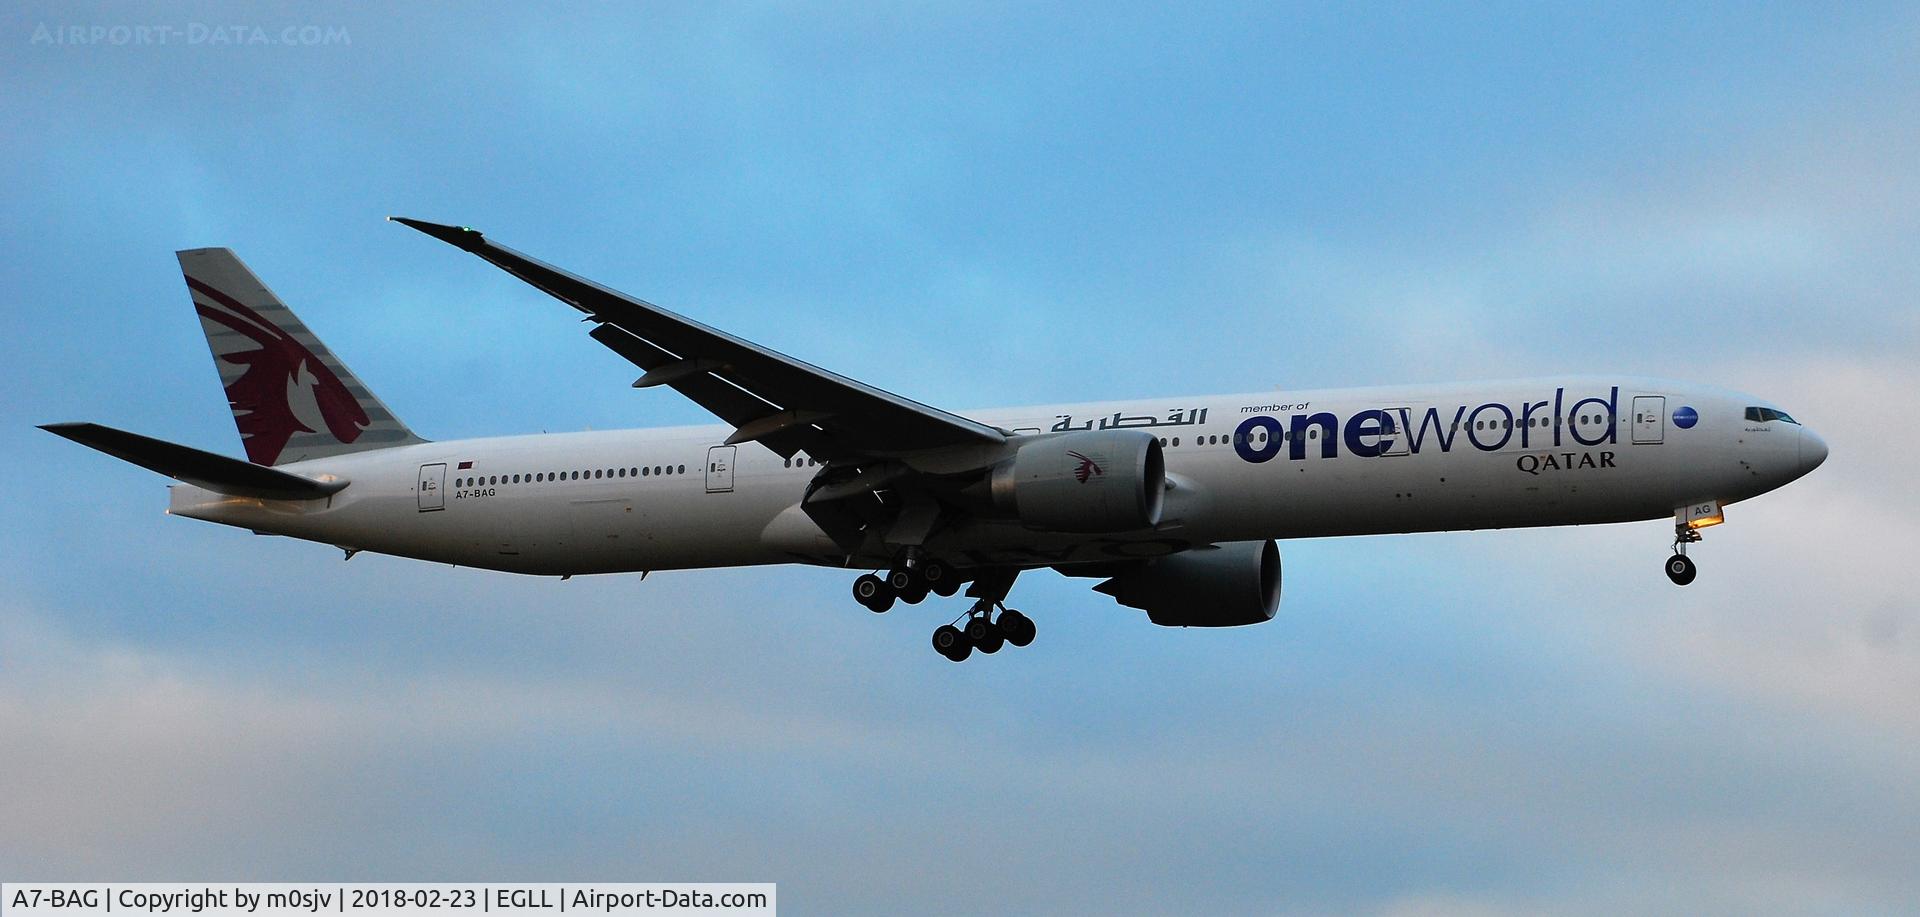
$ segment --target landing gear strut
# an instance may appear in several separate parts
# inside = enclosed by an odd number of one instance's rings
[[[1702,536],[1698,530],[1684,523],[1676,523],[1673,547],[1675,553],[1667,560],[1665,568],[1667,576],[1675,585],[1682,586],[1690,584],[1697,576],[1697,566],[1685,553],[1687,544],[1697,543],[1702,540]]]

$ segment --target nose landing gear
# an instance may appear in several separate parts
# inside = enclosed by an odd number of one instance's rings
[[[1697,543],[1702,540],[1702,534],[1695,528],[1683,522],[1675,525],[1674,554],[1666,561],[1665,569],[1667,576],[1675,585],[1684,586],[1693,582],[1697,574],[1697,566],[1685,553],[1687,544]]]

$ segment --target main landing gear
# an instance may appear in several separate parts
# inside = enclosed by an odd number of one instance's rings
[[[936,628],[931,642],[937,652],[956,663],[966,660],[976,648],[984,654],[995,654],[1005,645],[1020,647],[1028,646],[1035,637],[1036,627],[1030,619],[1019,611],[1005,608],[1001,603],[981,598],[965,616],[965,627],[957,627],[952,623]],[[990,616],[996,606],[1000,610],[997,617]]]
[[[952,568],[939,560],[910,557],[884,575],[864,574],[856,579],[852,589],[855,600],[870,611],[884,613],[892,608],[896,600],[917,605],[931,593],[944,597],[953,596],[963,583]]]
[[[931,639],[935,650],[953,662],[965,661],[976,649],[985,654],[997,653],[1004,645],[1023,647],[1032,643],[1037,629],[1029,617],[1003,604],[1018,570],[983,570],[967,593],[977,601],[962,618],[936,629]],[[865,574],[855,580],[852,591],[857,602],[875,613],[886,612],[899,600],[915,605],[932,593],[946,598],[957,593],[964,581],[957,571],[940,561],[911,555],[885,575]]]
[[[1690,584],[1697,576],[1697,566],[1685,553],[1687,544],[1697,543],[1702,540],[1702,535],[1698,530],[1684,523],[1676,523],[1673,547],[1675,553],[1667,560],[1665,568],[1667,576],[1675,585],[1682,586]]]

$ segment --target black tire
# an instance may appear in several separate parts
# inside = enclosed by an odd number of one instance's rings
[[[951,597],[959,592],[964,583],[957,575],[950,573],[947,577],[931,584],[931,589],[933,593],[942,597]]]
[[[944,584],[953,579],[953,570],[943,562],[935,559],[928,559],[921,563],[918,572],[919,579],[928,585],[930,589],[937,592]]]
[[[998,622],[999,628],[1005,635],[1007,642],[1016,647],[1024,647],[1031,644],[1036,634],[1036,628],[1032,620],[1018,611],[1009,609],[1001,614]]]
[[[969,641],[976,645],[987,639],[989,634],[995,630],[991,622],[984,616],[975,616],[970,618],[964,626],[963,631]]]
[[[1668,561],[1666,565],[1666,572],[1669,578],[1675,585],[1684,586],[1693,582],[1697,574],[1697,567],[1691,559],[1682,554],[1674,554]]]
[[[928,588],[923,582],[912,586],[900,592],[898,597],[903,601],[909,604],[918,604],[928,596]]]
[[[989,624],[985,637],[975,641],[976,647],[980,652],[987,654],[997,653],[1006,642],[1006,635],[998,625]]]
[[[883,580],[873,574],[864,574],[855,580],[852,589],[854,597],[858,603],[876,613],[883,613],[892,607],[895,593]]]
[[[956,662],[964,661],[971,653],[972,645],[963,632],[951,625],[944,625],[934,631],[932,638],[932,644],[936,651],[950,660]]]
[[[885,582],[897,593],[904,594],[915,587],[920,580],[915,572],[904,568],[896,568],[888,573]]]

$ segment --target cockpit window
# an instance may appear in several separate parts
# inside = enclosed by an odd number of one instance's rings
[[[1771,408],[1751,406],[1745,409],[1745,419],[1751,422],[1767,422],[1777,420],[1798,425],[1797,421],[1783,411]]]

